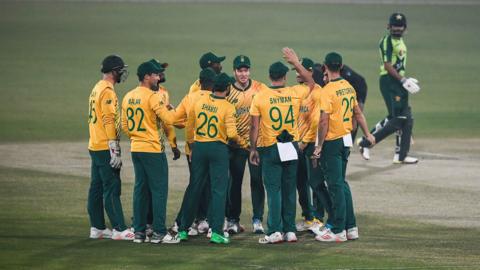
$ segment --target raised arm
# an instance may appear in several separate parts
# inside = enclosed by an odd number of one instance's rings
[[[309,86],[311,92],[313,90],[315,86],[315,82],[312,76],[312,73],[308,72],[302,65],[297,55],[293,49],[286,47],[282,49],[284,59],[289,63],[294,66],[294,67],[304,81],[305,84]]]

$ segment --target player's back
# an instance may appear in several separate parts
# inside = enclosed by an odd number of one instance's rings
[[[284,129],[293,136],[296,142],[298,139],[298,124],[297,124],[302,97],[291,87],[282,87],[280,88],[270,88],[266,89],[255,96],[251,106],[250,114],[254,116],[261,116],[260,123],[261,141],[258,142],[258,146],[269,146],[276,143],[276,137],[281,134]]]
[[[113,84],[105,80],[100,80],[93,88],[89,97],[89,117],[88,121],[89,127],[89,144],[88,149],[96,151],[108,149],[108,136],[107,131],[104,125],[109,124],[117,125],[116,121],[117,119],[118,102],[116,94],[113,89]],[[118,134],[118,132],[116,132],[115,138]]]
[[[343,78],[338,78],[340,79],[333,80],[326,84],[321,92],[320,101],[321,102],[320,109],[329,114],[329,125],[326,140],[332,140],[337,139],[351,132],[352,126],[353,109],[357,104],[355,89]]]
[[[235,107],[224,98],[215,96],[214,94],[202,95],[194,105],[194,114],[188,117],[195,119],[194,141],[205,142],[219,141],[227,144],[228,135],[227,131],[228,125],[235,127],[235,119],[234,117]]]
[[[152,101],[151,99],[153,95],[159,95],[159,93],[145,87],[140,86],[127,93],[122,102],[122,117],[126,122],[129,136],[132,142],[131,149],[132,152],[161,152],[160,139],[158,131],[157,117],[152,108]]]

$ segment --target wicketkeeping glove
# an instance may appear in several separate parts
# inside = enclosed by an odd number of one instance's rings
[[[420,87],[418,84],[418,80],[414,78],[403,78],[401,81],[402,85],[409,93],[414,94],[420,91]]]
[[[121,151],[119,143],[119,141],[115,140],[110,140],[108,143],[109,148],[111,157],[110,164],[112,168],[116,169],[120,169],[122,165],[121,156]]]

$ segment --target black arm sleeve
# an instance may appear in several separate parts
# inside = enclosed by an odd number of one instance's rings
[[[346,65],[345,64],[341,71],[341,74],[342,78],[346,79],[354,88],[356,92],[358,102],[365,103],[367,95],[367,85],[365,80],[364,77],[359,74]]]

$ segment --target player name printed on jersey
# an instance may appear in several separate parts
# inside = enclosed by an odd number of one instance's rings
[[[128,104],[131,105],[140,105],[141,103],[141,99],[134,99],[132,98],[128,100]]]
[[[352,88],[346,88],[344,89],[340,89],[336,91],[336,95],[338,96],[342,96],[352,94],[356,93],[354,92],[356,91]]]
[[[202,104],[202,110],[209,111],[207,112],[217,113],[218,111],[218,107],[207,104]]]
[[[293,102],[292,101],[292,97],[291,96],[287,96],[285,97],[271,97],[270,100],[270,104],[289,103]]]

